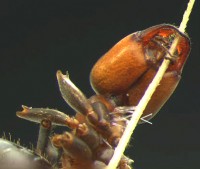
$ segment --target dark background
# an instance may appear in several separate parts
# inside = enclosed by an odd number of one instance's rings
[[[144,29],[157,24],[166,23],[174,24],[178,26],[182,19],[183,14],[187,4],[187,0],[169,0],[163,1],[157,0],[145,1],[139,0],[111,1],[87,0],[81,1],[73,0],[33,0],[7,0],[0,2],[0,100],[1,107],[0,126],[1,133],[11,133],[13,139],[21,138],[21,143],[28,146],[32,142],[35,146],[38,130],[38,126],[33,123],[17,118],[15,112],[21,109],[22,104],[34,107],[45,107],[56,108],[67,113],[72,115],[74,112],[64,102],[59,92],[56,80],[55,74],[58,69],[64,71],[69,70],[71,80],[88,96],[92,96],[93,92],[89,83],[89,74],[93,64],[102,55],[117,42],[125,36],[133,32]],[[128,156],[135,160],[135,169],[200,169],[200,163],[199,159],[200,155],[200,97],[200,74],[200,6],[196,3],[188,24],[187,32],[191,38],[192,44],[192,50],[183,72],[182,80],[174,94],[156,117],[152,121],[154,125],[144,124],[139,126],[134,134],[127,152]]]

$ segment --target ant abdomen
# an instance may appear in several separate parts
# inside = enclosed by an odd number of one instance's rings
[[[53,169],[52,165],[44,158],[34,152],[23,147],[10,141],[4,139],[0,139],[0,169]]]

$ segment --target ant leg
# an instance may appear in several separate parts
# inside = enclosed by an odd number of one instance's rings
[[[87,118],[92,125],[96,125],[95,126],[100,124],[99,119],[101,115],[102,114],[98,114],[99,110],[98,112],[94,111],[94,108],[91,102],[86,97],[73,83],[69,78],[69,74],[63,75],[61,71],[58,71],[57,73],[57,77],[60,90],[61,93],[64,100],[76,111],[87,117]],[[101,126],[103,126],[102,124]]]
[[[73,83],[69,78],[69,74],[63,75],[61,71],[57,71],[57,78],[60,90],[61,93],[63,98],[68,104],[69,105],[76,111],[82,113],[80,114],[86,115],[91,112],[93,111],[92,107],[90,103],[86,97]]]
[[[63,75],[61,71],[57,71],[57,77],[60,90],[61,93],[64,100],[76,111],[82,114],[87,117],[87,118],[92,125],[99,126],[105,130],[105,128],[108,128],[108,124],[109,125],[106,119],[105,119],[107,112],[105,105],[99,102],[95,103],[91,103],[91,101],[87,99],[85,95],[77,88],[69,78],[69,74]]]
[[[75,136],[68,132],[65,132],[65,133],[57,135],[54,135],[52,138],[52,142],[55,147],[63,149],[62,160],[62,167],[65,168],[76,168],[78,164],[79,168],[90,168],[87,166],[90,166],[92,162],[92,152],[88,145],[83,141],[79,138]]]
[[[106,164],[100,161],[97,160],[93,162],[92,168],[95,169],[101,169],[106,168]]]
[[[40,123],[40,129],[38,138],[37,147],[36,151],[40,154],[43,155],[47,155],[46,159],[49,159],[49,161],[53,161],[55,167],[60,168],[60,159],[63,153],[62,154],[62,149],[56,148],[54,147],[50,141],[49,137],[51,130],[51,125],[55,125],[66,126],[72,129],[76,129],[77,128],[79,124],[78,120],[72,117],[72,118],[61,112],[53,109],[35,108],[28,107],[26,106],[22,106],[23,110],[17,112],[17,116],[24,119],[38,123]]]
[[[56,169],[61,169],[62,167],[61,161],[61,157],[63,153],[63,150],[60,148],[56,148],[51,141],[51,137],[49,140],[48,138],[48,143],[45,151],[45,155],[47,155],[47,157],[45,157],[49,160],[47,161],[51,161],[51,162],[55,168]]]
[[[60,160],[62,156],[63,152],[63,149],[59,149],[55,147],[54,147],[57,151],[58,154],[57,155],[55,166],[56,167],[60,169],[62,165]]]
[[[130,168],[131,163],[135,162],[134,161],[125,156],[123,156],[120,161],[118,168],[119,169],[131,169],[131,166]]]
[[[81,124],[80,124],[78,128],[76,130],[76,135],[82,140],[92,149],[90,150],[95,150],[98,146],[99,145],[101,144],[101,139],[102,139],[100,135],[92,128],[90,127],[85,123]]]
[[[67,154],[71,156],[72,158],[77,159],[84,162],[89,161],[92,159],[92,154],[91,150],[87,144],[83,141],[77,137],[68,132],[66,132],[62,134],[54,135],[52,138],[52,142],[55,147],[59,148],[63,148],[65,154]]]
[[[49,137],[51,132],[52,126],[52,125],[51,121],[45,119],[41,121],[40,126],[38,138],[36,149],[36,153],[37,152],[41,155],[46,156],[46,158],[50,161],[51,161],[55,168],[60,168],[61,166],[60,160],[63,150],[61,149],[59,149],[53,146],[51,142]]]
[[[46,147],[47,147],[47,142],[48,144],[49,137],[51,130],[51,128],[52,124],[50,120],[47,120],[45,119],[41,121],[40,126],[38,138],[37,143],[36,150],[39,154],[44,155]]]
[[[97,101],[93,103],[92,102],[92,106],[94,110],[98,116],[98,120],[99,122],[102,126],[106,126],[108,122],[107,122],[109,119],[109,112],[106,106],[102,103],[98,101]]]
[[[39,123],[44,119],[51,121],[52,125],[65,126],[69,127],[69,128],[73,129],[77,128],[79,124],[78,120],[77,120],[73,117],[69,117],[69,116],[57,110],[45,108],[35,108],[24,106],[22,106],[23,110],[16,113],[18,117],[34,122]]]

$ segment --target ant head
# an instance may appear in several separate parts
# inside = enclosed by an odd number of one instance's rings
[[[125,93],[145,74],[150,68],[157,69],[167,53],[171,56],[172,64],[169,66],[168,71],[176,71],[180,74],[183,67],[187,57],[190,51],[190,43],[189,39],[186,35],[182,33],[174,26],[166,24],[162,24],[160,25],[154,26],[142,31],[139,31],[129,35],[120,41],[103,56],[97,61],[92,70],[90,76],[90,81],[92,86],[96,93],[103,94],[116,95],[120,95]],[[179,36],[180,38],[174,54],[169,53],[169,49],[175,37]]]

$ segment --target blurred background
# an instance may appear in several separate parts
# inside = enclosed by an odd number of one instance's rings
[[[34,107],[55,108],[72,115],[75,113],[69,107],[60,96],[55,74],[57,70],[69,71],[71,80],[89,97],[94,93],[91,88],[89,81],[89,74],[92,67],[99,57],[112,47],[117,42],[125,36],[136,31],[142,30],[154,25],[164,23],[179,25],[187,5],[188,0],[168,0],[164,1],[154,0],[149,1],[135,0],[118,1],[118,0],[103,1],[97,0],[72,0],[17,0],[9,0],[5,1],[0,1],[0,19],[1,23],[0,30],[0,101],[1,108],[0,125],[0,131],[1,135],[11,133],[12,139],[16,140],[20,137],[22,145],[30,147],[30,143],[36,144],[39,125],[17,118],[15,112],[22,109],[21,104]],[[187,31],[191,39],[192,45],[192,50],[184,69],[181,81],[176,91],[157,116],[151,121],[154,125],[144,124],[138,126],[127,149],[126,154],[135,161],[134,165],[135,169],[200,169],[200,136],[199,132],[200,126],[200,58],[200,4],[196,3],[188,24]]]

